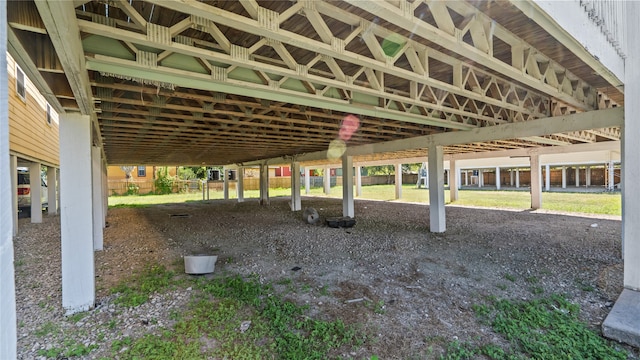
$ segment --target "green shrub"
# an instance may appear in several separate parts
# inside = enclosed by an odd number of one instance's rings
[[[133,183],[129,183],[127,186],[127,190],[125,194],[128,195],[138,195],[139,193],[139,187],[137,184]]]
[[[156,179],[154,181],[155,188],[156,190],[156,194],[171,194],[173,191],[174,179],[168,175],[168,167],[163,168],[159,169],[156,175]]]

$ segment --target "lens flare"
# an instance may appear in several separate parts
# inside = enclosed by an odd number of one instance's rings
[[[341,157],[345,152],[347,147],[345,142],[344,141],[339,139],[334,139],[336,140],[332,140],[329,146],[327,153],[327,157],[330,159],[337,159]]]
[[[344,141],[348,141],[357,130],[358,130],[360,122],[359,118],[356,116],[351,114],[344,117],[339,131],[339,138]]]

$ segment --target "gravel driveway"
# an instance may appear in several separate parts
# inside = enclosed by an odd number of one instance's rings
[[[44,216],[43,224],[30,224],[28,219],[20,219],[19,234],[15,241],[19,359],[39,358],[37,351],[61,346],[73,333],[78,343],[98,346],[87,358],[111,357],[110,342],[123,336],[147,333],[168,324],[171,310],[182,307],[189,299],[188,289],[171,290],[153,297],[152,301],[137,308],[120,310],[112,303],[114,297],[109,291],[115,284],[150,263],[161,263],[171,267],[184,255],[203,253],[218,254],[216,274],[257,274],[266,281],[293,279],[310,287],[327,289],[327,296],[317,297],[312,293],[294,292],[286,296],[299,303],[309,303],[313,315],[329,318],[340,318],[349,323],[359,322],[374,334],[375,339],[352,356],[362,359],[376,353],[381,359],[438,356],[450,341],[500,341],[489,327],[478,322],[470,306],[490,296],[513,299],[529,299],[547,294],[562,293],[581,307],[583,320],[598,330],[622,288],[621,224],[619,220],[524,211],[507,211],[446,206],[447,230],[444,234],[429,234],[428,205],[355,200],[357,225],[347,229],[308,225],[302,221],[301,214],[289,211],[288,198],[275,198],[269,206],[261,207],[254,198],[240,204],[234,201],[214,201],[109,210],[103,251],[96,253],[97,308],[81,317],[65,318],[61,307],[60,240],[59,216]],[[340,200],[323,198],[303,198],[303,205],[317,209],[321,217],[340,216],[343,208]],[[375,312],[358,302],[348,301],[365,298],[384,306],[384,313]]]

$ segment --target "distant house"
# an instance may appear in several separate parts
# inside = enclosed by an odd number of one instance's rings
[[[18,189],[18,169],[25,171],[37,169],[39,179],[40,173],[45,167],[47,171],[44,181],[48,188],[36,189],[32,184],[29,192],[22,190],[21,198],[29,194],[34,205],[32,209],[48,205],[51,213],[57,212],[57,169],[59,169],[59,126],[58,115],[33,84],[10,54],[7,53],[9,119],[9,149],[11,158],[14,213],[18,214],[18,201],[17,197]],[[32,222],[40,222],[42,217],[38,210],[32,217]],[[43,195],[34,200],[32,195],[38,193]],[[43,183],[38,181],[38,185]]]
[[[145,194],[153,191],[154,187],[154,182],[157,172],[161,170],[164,171],[165,166],[148,166],[144,165],[128,166],[120,166],[112,165],[107,167],[107,171],[109,195],[119,195],[126,194],[130,189],[136,193]],[[167,166],[166,168],[169,176],[175,177],[177,173],[177,167],[173,166]]]

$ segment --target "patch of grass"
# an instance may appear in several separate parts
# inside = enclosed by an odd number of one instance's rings
[[[327,296],[329,295],[328,286],[324,285],[319,290],[319,294],[322,296]]]
[[[146,204],[128,203],[117,203],[119,204],[109,205],[109,208],[145,208],[150,206],[150,204]]]
[[[138,306],[146,302],[152,293],[165,289],[176,282],[173,278],[175,274],[171,271],[168,271],[164,266],[150,265],[145,268],[143,272],[138,275],[124,281],[112,289],[112,293],[120,293],[120,297],[116,298],[115,303],[123,306],[130,307]]]
[[[385,309],[385,304],[383,300],[378,300],[380,301],[368,301],[365,303],[368,308],[372,309],[374,313],[379,314],[384,314],[386,310]]]
[[[68,339],[64,341],[64,348],[57,347],[53,347],[47,350],[43,349],[37,351],[38,355],[43,356],[47,358],[52,358],[56,359],[74,357],[79,357],[88,355],[93,350],[98,348],[98,345],[94,344],[88,345],[88,346],[73,340]]]
[[[515,282],[516,278],[514,275],[508,274],[506,274],[504,275],[505,279],[506,279],[512,282]]]
[[[81,320],[86,316],[88,315],[88,312],[81,312],[69,316],[68,315],[67,320],[72,323],[76,323]]]
[[[578,288],[583,291],[588,292],[592,292],[596,289],[587,281],[582,279],[577,278],[575,281]]]
[[[35,335],[39,337],[43,337],[51,334],[56,333],[60,330],[58,325],[50,321],[47,321],[34,332]]]
[[[497,287],[497,288],[504,291],[505,290],[508,288],[506,284],[499,284],[495,286]]]
[[[360,346],[365,338],[358,330],[344,324],[341,320],[329,321],[316,320],[306,316],[308,306],[300,306],[285,300],[277,294],[271,284],[261,284],[256,276],[245,280],[237,275],[208,281],[199,278],[195,283],[194,289],[197,293],[192,302],[172,329],[166,329],[157,334],[148,334],[138,339],[126,338],[113,344],[112,351],[121,359],[155,358],[160,359],[169,358],[195,359],[216,358],[243,359],[327,359],[331,351],[343,347],[351,348]],[[280,281],[289,286],[290,281]]]
[[[26,262],[22,259],[18,260],[15,260],[14,263],[14,267],[16,267],[16,268],[24,265],[25,263]]]
[[[276,284],[281,285],[288,285],[292,284],[293,280],[290,278],[285,278],[277,281]]]
[[[544,293],[544,291],[543,287],[539,286],[534,286],[530,288],[530,291],[535,295],[540,295]]]
[[[510,300],[493,300],[491,304],[477,305],[473,308],[479,318],[483,321],[491,325],[495,332],[503,335],[511,344],[511,350],[507,351],[493,344],[488,344],[481,346],[472,346],[468,344],[453,344],[447,351],[447,355],[444,359],[470,358],[475,354],[482,354],[492,359],[522,359],[526,358],[541,359],[626,359],[627,355],[624,351],[616,349],[612,344],[591,330],[578,318],[579,312],[579,306],[571,303],[559,295],[552,295],[545,298],[521,302]]]
[[[525,278],[525,281],[530,284],[536,284],[540,281],[539,280],[538,278],[534,276],[530,276],[530,277]]]
[[[617,215],[621,215],[621,196],[620,192],[608,193],[572,193],[544,192],[542,195],[543,201],[542,205],[544,209],[566,212]],[[529,209],[531,199],[528,191],[493,191],[459,190],[459,198],[454,204],[507,209]],[[109,207],[138,207],[156,204],[202,201],[202,193],[194,193],[159,195],[109,196]],[[362,187],[362,199],[367,199],[389,201],[395,201],[395,185],[371,185]],[[403,184],[401,201],[425,203],[430,202],[427,189],[417,189],[415,184]],[[324,194],[323,187],[314,187],[310,189],[310,196],[338,198],[342,196],[342,186],[333,186],[329,196]],[[290,189],[286,188],[269,188],[270,197],[290,196]],[[244,198],[259,198],[259,190],[244,190]],[[210,191],[210,199],[224,199],[223,191]],[[445,199],[449,199],[449,191],[445,189]],[[235,195],[231,192],[231,199]]]

